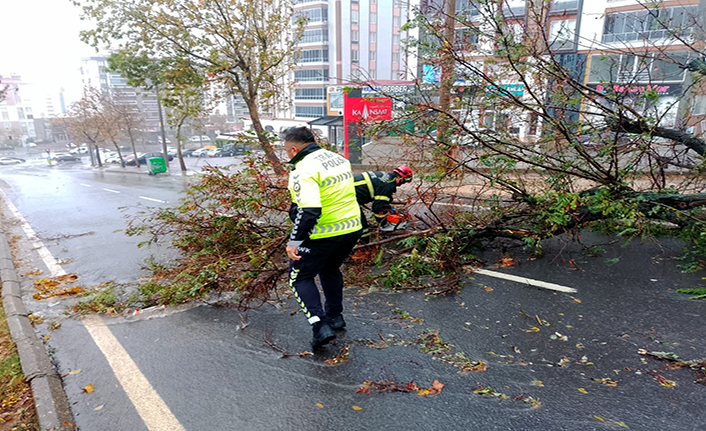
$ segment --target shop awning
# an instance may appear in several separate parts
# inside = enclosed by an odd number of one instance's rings
[[[312,120],[307,123],[311,126],[328,126],[332,127],[337,126],[343,127],[343,116],[324,116],[319,118]]]

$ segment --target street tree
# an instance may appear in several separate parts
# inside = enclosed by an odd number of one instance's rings
[[[91,87],[86,87],[82,98],[71,105],[63,119],[68,134],[74,141],[85,141],[88,145],[93,163],[94,157],[98,167],[102,166],[102,162],[100,158],[99,143],[110,140],[110,136],[118,132],[106,121],[105,106],[105,101],[108,96],[99,90]]]
[[[101,112],[101,117],[104,121],[105,133],[106,138],[113,144],[119,157],[121,166],[125,168],[125,163],[120,144],[123,139],[129,139],[136,167],[140,168],[140,164],[136,148],[136,140],[141,134],[144,127],[144,116],[136,106],[124,103],[118,99],[120,93],[108,94],[102,100],[103,108]]]
[[[695,7],[664,8],[646,4],[631,17],[634,28],[613,34],[609,15],[603,39],[581,38],[573,21],[554,18],[560,12],[554,2],[530,1],[521,9],[505,2],[475,2],[458,0],[454,13],[449,12],[447,1],[428,1],[408,27],[419,27],[420,39],[407,41],[418,49],[423,72],[419,91],[407,110],[407,117],[416,122],[418,130],[429,131],[439,126],[440,143],[432,150],[447,157],[435,170],[437,182],[449,182],[449,174],[462,171],[486,181],[477,197],[493,210],[476,214],[477,223],[485,226],[483,235],[510,235],[538,245],[543,238],[589,226],[607,228],[631,236],[665,231],[681,236],[701,253],[701,266],[706,265],[706,238],[701,234],[706,226],[704,183],[706,140],[692,132],[702,117],[692,115],[703,100],[703,68],[701,45],[693,39],[702,30]],[[639,43],[618,39],[631,31],[639,34]],[[453,73],[448,73],[448,58],[453,58]],[[458,154],[450,150],[458,145],[463,149]]]
[[[288,92],[282,90],[282,83],[290,70],[297,52],[296,41],[300,37],[305,19],[293,17],[293,10],[289,0],[188,0],[177,2],[170,0],[140,0],[129,2],[114,0],[75,0],[82,7],[84,16],[96,23],[96,28],[82,33],[83,39],[95,47],[116,46],[130,49],[135,57],[143,56],[154,59],[165,58],[187,58],[194,67],[206,74],[226,90],[241,95],[246,103],[258,140],[275,172],[281,175],[284,171],[260,120],[260,112],[281,102]]]
[[[150,59],[145,54],[135,55],[131,50],[121,50],[109,56],[108,63],[111,70],[119,73],[126,78],[129,85],[157,92],[158,102],[170,109],[167,113],[168,121],[177,131],[177,153],[181,171],[187,171],[182,154],[184,138],[182,131],[184,125],[189,118],[196,118],[205,115],[208,109],[209,91],[209,83],[203,73],[195,67],[188,57]],[[166,142],[162,144],[166,149]]]

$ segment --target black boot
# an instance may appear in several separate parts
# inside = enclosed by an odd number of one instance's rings
[[[345,328],[346,324],[346,323],[342,315],[343,314],[339,314],[334,316],[330,316],[327,318],[329,327],[334,330],[341,330]]]
[[[325,321],[320,321],[313,324],[313,339],[311,344],[313,349],[320,347],[327,344],[331,341],[336,337],[331,328]]]

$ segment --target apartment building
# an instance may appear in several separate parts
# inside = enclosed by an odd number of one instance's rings
[[[549,3],[537,1],[507,0],[500,11],[505,19],[504,29],[514,36],[516,43],[532,44],[542,40],[546,45],[545,55],[570,72],[573,80],[599,92],[635,96],[649,91],[657,97],[646,106],[643,99],[641,109],[649,110],[661,126],[686,129],[695,125],[692,116],[706,114],[706,100],[696,94],[685,66],[698,55],[691,47],[697,36],[697,29],[705,28],[698,18],[698,0],[672,0],[654,4],[633,0],[554,0]],[[458,49],[468,48],[466,67],[474,62],[475,72],[465,73],[462,66],[456,73],[462,78],[456,84],[457,89],[475,85],[471,75],[480,76],[479,70],[489,74],[500,67],[493,55],[499,31],[486,21],[496,16],[490,5],[470,0],[456,0],[457,25],[456,40]],[[538,136],[543,128],[531,114],[482,108],[479,112],[462,112],[475,127],[507,127],[514,134],[524,137]],[[508,73],[494,81],[506,92],[522,98],[531,79],[518,74]],[[582,104],[580,109],[561,110],[561,115],[571,120],[590,118],[596,107]],[[428,65],[421,65],[420,74],[428,82],[438,82],[438,70]],[[422,5],[430,13],[443,7],[443,0],[429,0]],[[700,123],[689,131],[701,132]],[[542,91],[540,84],[534,91]]]
[[[32,97],[32,89],[31,84],[23,80],[21,76],[17,75],[4,76],[0,75],[0,86],[7,89],[4,100],[0,102],[0,142],[10,145],[24,145],[28,139],[35,139],[36,133],[34,122],[34,107]]]
[[[157,96],[154,92],[139,88],[131,87],[127,85],[127,79],[116,73],[107,71],[108,63],[108,56],[94,56],[82,59],[80,68],[81,80],[83,87],[92,87],[98,89],[111,95],[116,102],[123,105],[131,106],[135,112],[143,114],[146,128],[149,131],[157,131],[159,126],[159,117]]]
[[[268,130],[277,131],[289,126],[300,125],[321,117],[340,115],[338,106],[342,101],[341,88],[365,82],[373,86],[411,80],[416,70],[416,57],[407,52],[403,42],[408,36],[408,32],[403,30],[403,26],[410,18],[413,8],[407,0],[295,0],[293,26],[301,16],[306,19],[306,26],[298,46],[301,50],[288,83],[284,83],[283,88],[291,88],[291,104],[262,117],[263,124]],[[322,133],[329,134],[324,127]]]

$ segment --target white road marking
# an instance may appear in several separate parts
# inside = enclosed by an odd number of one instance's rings
[[[143,199],[156,202],[165,203],[166,203],[166,201],[152,198],[149,197],[139,196],[140,199]]]
[[[19,219],[21,227],[30,242],[41,258],[53,277],[61,276],[67,274],[57,262],[57,260],[40,240],[33,229],[10,200],[4,192],[5,191],[0,190],[2,196],[13,216]]]
[[[80,183],[81,186],[88,187],[93,187],[92,185]]]
[[[103,188],[104,191],[106,191],[114,193],[120,193],[122,192],[106,188]]]
[[[117,379],[147,427],[151,431],[183,431],[184,429],[161,397],[157,393],[129,355],[99,316],[87,316],[83,321],[85,327],[106,358]]]
[[[568,293],[577,293],[576,289],[552,283],[516,276],[498,272],[482,269],[476,269],[475,273],[516,282],[519,283],[551,290]]]

